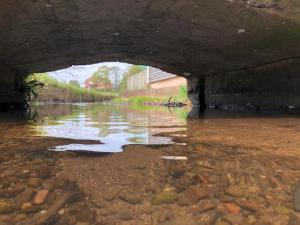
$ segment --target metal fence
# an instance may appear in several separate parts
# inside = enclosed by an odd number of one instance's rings
[[[127,78],[127,90],[130,91],[140,90],[147,89],[148,80],[147,71],[147,70],[145,70],[141,72],[133,75]]]
[[[159,81],[168,79],[176,77],[176,75],[162,71],[162,70],[152,67],[148,67],[149,78],[149,82],[151,83]]]
[[[130,91],[142,90],[147,89],[149,83],[152,83],[168,79],[176,77],[176,75],[168,73],[156,68],[151,67],[147,67],[147,69],[139,73],[135,74],[131,76],[127,79],[127,90]]]

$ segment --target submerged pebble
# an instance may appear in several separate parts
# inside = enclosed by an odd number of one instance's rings
[[[294,210],[300,212],[300,181],[298,181],[298,183],[296,185],[294,192],[293,200]]]

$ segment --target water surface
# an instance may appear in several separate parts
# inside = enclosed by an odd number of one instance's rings
[[[295,115],[276,116],[250,115],[237,115],[220,113],[204,115],[200,118],[186,120],[187,110],[161,107],[142,107],[123,105],[97,104],[43,104],[34,106],[29,114],[30,121],[10,115],[0,115],[0,206],[0,223],[22,225],[37,224],[73,225],[77,223],[92,225],[98,224],[113,225],[199,225],[234,224],[253,225],[257,224],[274,225],[300,225],[300,197],[296,193],[300,193],[300,119]],[[49,195],[41,205],[34,204],[34,198],[40,190],[48,191]],[[88,154],[81,151],[114,152],[119,154]]]
[[[40,116],[36,123],[33,124],[33,128],[37,131],[37,136],[44,136],[60,138],[65,138],[77,140],[88,140],[99,141],[99,144],[72,144],[60,146],[55,146],[50,150],[59,151],[64,151],[68,150],[75,151],[108,152],[121,152],[123,146],[131,144],[148,144],[152,145],[173,144],[173,140],[169,137],[165,137],[157,135],[158,133],[185,130],[187,110],[186,108],[174,109],[162,107],[143,107],[123,105],[107,104],[53,104],[46,107],[43,104],[37,105],[32,109]]]

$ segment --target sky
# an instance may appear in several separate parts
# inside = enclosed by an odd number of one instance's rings
[[[125,70],[130,66],[130,64],[117,62],[108,62],[104,63],[101,63],[89,65],[80,65],[72,66],[68,68],[48,73],[51,76],[62,82],[70,83],[68,82],[72,80],[77,80],[82,87],[83,85],[85,80],[91,76],[100,66],[104,66],[105,65],[111,67],[115,66],[120,68],[120,69],[124,71]]]

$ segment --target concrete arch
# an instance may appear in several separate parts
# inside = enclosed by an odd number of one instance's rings
[[[103,61],[120,61],[138,64],[147,64],[187,77],[190,81],[190,94],[195,106],[199,105],[199,87],[205,87],[204,95],[208,105],[227,105],[280,107],[285,108],[289,105],[299,107],[298,79],[300,50],[300,4],[293,0],[189,0],[182,1],[177,0],[35,0],[1,0],[0,5],[0,78],[1,82],[0,101],[1,105],[22,104],[22,93],[19,80],[25,73],[50,71],[78,64],[88,64]],[[199,85],[205,76],[206,85]]]

